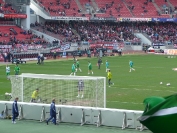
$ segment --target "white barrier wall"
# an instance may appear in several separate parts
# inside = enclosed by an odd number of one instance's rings
[[[138,117],[142,115],[143,111],[127,110],[119,109],[99,108],[86,107],[76,106],[56,105],[57,115],[57,121],[58,123],[62,122],[69,123],[77,123],[82,125],[87,124],[96,125],[97,127],[102,126],[107,126],[118,127],[124,129],[129,128],[134,129],[138,129],[142,130],[143,126],[137,120]],[[48,118],[49,118],[50,113],[50,104],[42,104],[30,103],[18,102],[19,116],[19,120],[25,119],[36,120],[43,122]],[[4,116],[12,115],[12,102],[10,101],[0,101],[0,112],[4,111]]]

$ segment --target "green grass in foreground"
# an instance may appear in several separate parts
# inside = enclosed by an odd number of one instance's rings
[[[105,61],[108,60],[110,64],[110,68],[112,72],[113,76],[112,81],[116,84],[109,88],[107,85],[107,91],[106,95],[107,99],[107,107],[110,108],[128,109],[135,110],[143,110],[144,108],[142,103],[144,99],[149,96],[165,96],[170,95],[176,92],[176,88],[177,84],[176,79],[177,73],[172,70],[176,65],[177,58],[166,58],[166,56],[158,55],[128,55],[120,57],[103,57],[103,64],[100,71],[96,66],[97,58],[88,58],[80,60],[80,66],[83,72],[82,73],[78,72],[77,75],[82,76],[87,76],[87,70],[88,60],[90,60],[93,66],[94,76],[107,76],[107,73],[105,71]],[[32,62],[25,64],[19,65],[21,69],[21,73],[31,73],[46,74],[50,74],[69,75],[71,72],[71,66],[73,62],[72,60],[58,60],[50,62],[46,61],[44,65],[37,65]],[[5,71],[5,66],[0,66],[0,100],[4,100],[4,92],[11,92],[11,86],[10,81],[6,80]],[[131,59],[134,63],[134,68],[137,70],[130,73],[129,70],[129,65],[128,63]],[[14,74],[13,69],[14,71],[14,65],[11,65],[11,74]],[[166,83],[171,83],[171,86],[166,86]],[[163,82],[162,86],[159,82]]]

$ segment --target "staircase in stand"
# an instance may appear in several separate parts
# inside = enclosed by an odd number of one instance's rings
[[[125,1],[123,1],[123,3],[132,16],[133,18],[134,16],[134,15],[130,10],[127,5]]]

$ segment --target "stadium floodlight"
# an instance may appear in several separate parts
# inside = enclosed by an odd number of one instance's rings
[[[54,97],[56,100],[56,104],[70,105],[79,106],[100,107],[106,107],[106,79],[105,77],[85,76],[76,76],[60,75],[38,74],[27,73],[23,73],[17,77],[15,76],[11,76],[12,99],[16,98],[14,97],[19,97],[19,101],[24,102],[30,102],[31,98],[31,96],[34,90],[39,89],[38,97],[36,100],[36,102],[49,104]],[[83,97],[76,97],[78,96],[79,84],[79,80],[81,80],[85,83],[82,87],[82,91],[84,95]]]

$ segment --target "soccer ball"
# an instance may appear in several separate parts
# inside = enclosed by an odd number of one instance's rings
[[[160,84],[163,84],[161,81]]]
[[[165,84],[168,86],[170,86],[170,83]]]

